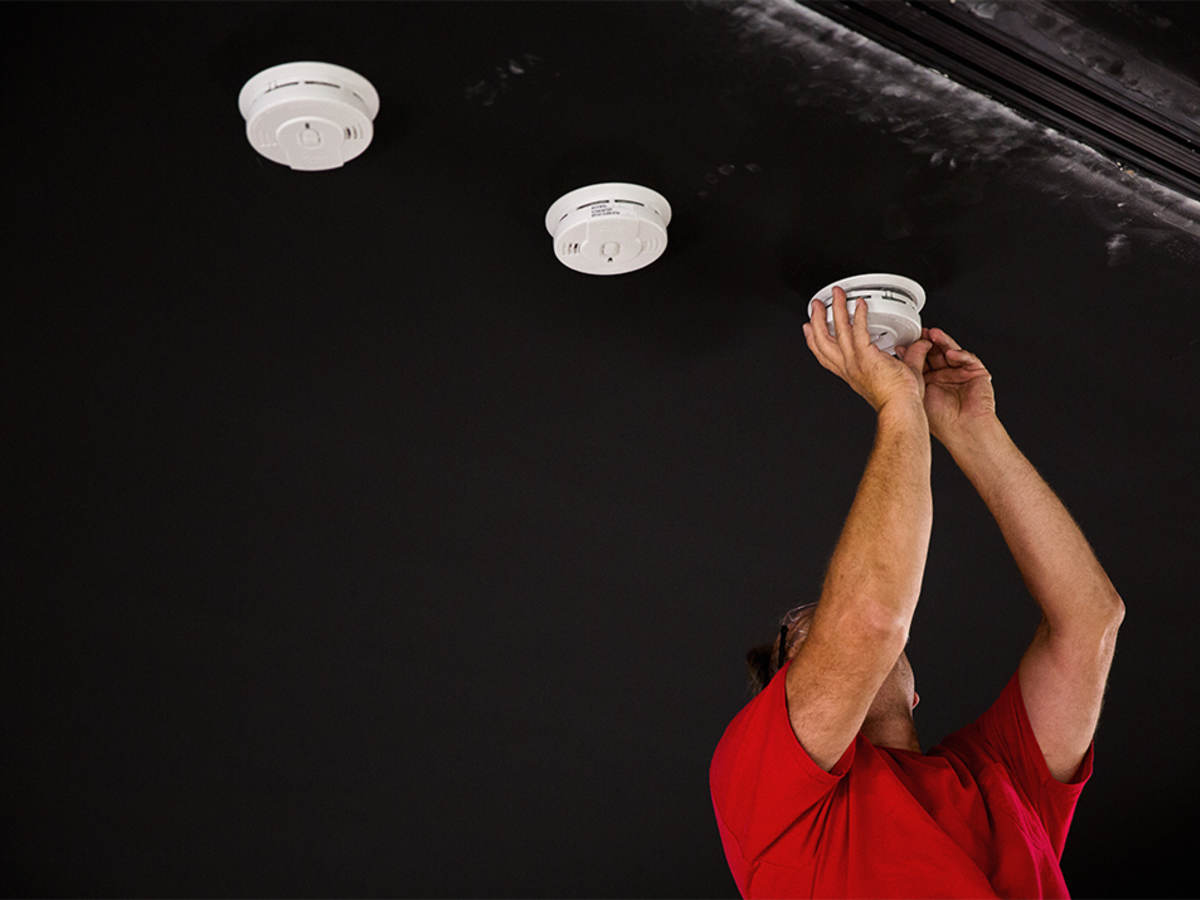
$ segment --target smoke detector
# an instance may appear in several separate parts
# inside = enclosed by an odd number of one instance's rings
[[[833,313],[833,288],[838,285],[845,291],[851,320],[858,301],[866,301],[868,313],[868,330],[872,343],[882,351],[896,357],[895,347],[908,345],[921,338],[922,328],[919,312],[925,304],[925,291],[915,280],[893,274],[873,273],[848,277],[829,284],[813,296],[826,306],[826,321],[831,333],[836,335]]]
[[[545,217],[545,226],[552,236],[555,255],[565,266],[585,274],[612,275],[634,271],[652,263],[664,252],[667,244],[667,227],[671,218],[671,207],[662,195],[646,187],[620,182],[588,185],[565,194],[551,205]]]
[[[240,91],[238,102],[241,113],[247,122],[246,135],[251,145],[263,156],[297,170],[311,171],[337,168],[364,152],[373,137],[373,121],[379,110],[379,96],[372,84],[358,73],[337,65],[320,62],[290,62],[270,67],[251,77]]]

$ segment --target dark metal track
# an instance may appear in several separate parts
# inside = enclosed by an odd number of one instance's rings
[[[900,0],[874,0],[870,2],[809,2],[804,5],[921,63],[926,64],[1112,156],[1121,163],[1200,200],[1200,148],[1197,135],[1127,95],[1100,84],[968,15],[956,14],[951,4]]]

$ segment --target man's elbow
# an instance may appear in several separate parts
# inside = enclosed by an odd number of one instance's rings
[[[1121,598],[1117,595],[1112,602],[1103,621],[1103,628],[1101,634],[1101,645],[1107,653],[1112,653],[1115,647],[1117,636],[1125,616],[1125,607]]]
[[[1122,624],[1125,616],[1125,605],[1121,597],[1115,593],[1098,603],[1097,621],[1105,634],[1114,637]]]
[[[1125,605],[1121,597],[1114,592],[1097,597],[1065,618],[1052,621],[1045,617],[1044,624],[1048,630],[1052,641],[1061,644],[1077,645],[1095,643],[1110,647],[1115,643],[1117,635],[1125,617]]]
[[[1119,628],[1123,621],[1125,616],[1125,605],[1122,599],[1119,595],[1115,595],[1112,610],[1112,616],[1115,626]]]

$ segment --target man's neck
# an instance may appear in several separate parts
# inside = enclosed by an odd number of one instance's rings
[[[891,748],[922,752],[914,722],[910,716],[896,715],[871,718],[865,720],[861,729],[862,733],[873,745]]]

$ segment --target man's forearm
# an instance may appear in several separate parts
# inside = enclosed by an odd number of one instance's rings
[[[932,501],[930,481],[931,449],[928,423],[919,401],[885,404],[879,411],[875,442],[863,476],[830,563],[822,592],[822,603],[860,620],[865,618],[884,629],[909,628],[921,586],[932,525]]]
[[[1016,562],[1029,592],[1041,607],[1051,630],[1103,625],[1120,613],[1124,604],[1071,515],[1013,441],[998,419],[946,446],[991,511]]]

